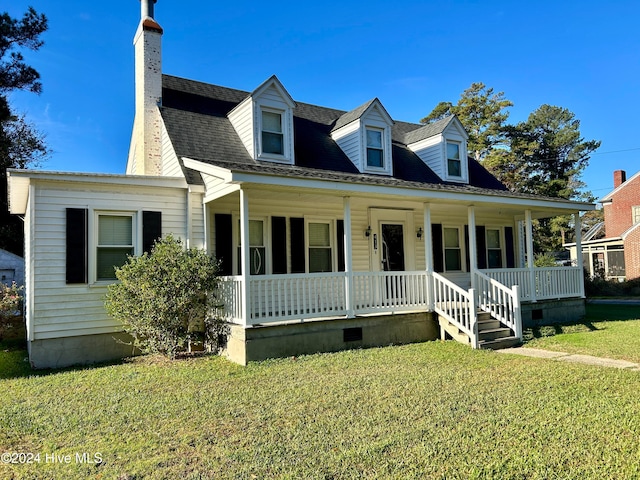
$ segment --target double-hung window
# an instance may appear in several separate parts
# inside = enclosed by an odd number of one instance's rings
[[[632,206],[632,224],[634,225],[640,223],[640,206]]]
[[[462,175],[461,163],[460,148],[460,143],[454,142],[446,142],[447,162],[447,168],[448,176],[455,177],[461,177]]]
[[[324,272],[330,272],[333,270],[331,232],[331,223],[327,222],[308,222],[308,257],[309,273]]]
[[[502,257],[502,250],[501,233],[500,229],[486,228],[487,268],[503,268]]]
[[[456,227],[443,227],[444,259],[445,271],[462,271],[462,258],[460,238],[460,229]]]
[[[384,168],[383,132],[384,131],[380,129],[366,128],[367,156],[366,161],[368,167],[380,168]]]
[[[96,280],[116,280],[115,267],[120,267],[126,263],[128,256],[134,255],[134,214],[102,214],[98,213],[97,218],[98,236],[96,248]]]
[[[283,124],[282,113],[276,111],[266,110],[262,110],[262,153],[278,155],[284,155],[284,143]]]

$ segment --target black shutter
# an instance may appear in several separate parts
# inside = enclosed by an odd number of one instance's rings
[[[66,208],[66,284],[77,284],[88,283],[88,222],[87,224],[88,213],[88,209]]]
[[[505,227],[505,244],[506,258],[507,268],[515,268],[515,257],[514,244],[513,227]]]
[[[432,239],[434,270],[436,272],[444,272],[444,264],[443,257],[444,253],[443,249],[442,228],[442,224],[432,224]]]
[[[291,273],[305,273],[305,247],[304,224],[304,218],[290,218],[291,252]]]
[[[155,211],[142,211],[142,220],[143,253],[144,252],[150,253],[153,246],[156,241],[162,237],[162,213]]]
[[[487,262],[486,239],[485,226],[476,226],[477,253],[477,269],[487,269]]]
[[[337,220],[336,228],[337,246],[337,250],[338,272],[345,272],[345,254],[344,231],[344,220]]]
[[[272,270],[273,274],[287,274],[287,260],[286,237],[286,217],[271,217],[272,261]]]
[[[233,257],[232,234],[232,216],[229,214],[215,214],[214,218],[215,238],[215,256],[218,261],[220,261],[220,275],[232,275],[233,273],[232,261]]]

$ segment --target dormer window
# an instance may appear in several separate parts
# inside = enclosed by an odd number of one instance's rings
[[[447,142],[446,146],[447,160],[447,170],[448,176],[453,177],[461,177],[462,175],[461,161],[460,150],[460,143],[456,142]]]
[[[279,112],[262,109],[262,153],[278,155],[284,155],[284,138],[282,124],[282,114]]]
[[[378,129],[366,128],[367,154],[367,166],[374,168],[384,168],[384,160],[383,137],[383,130]]]

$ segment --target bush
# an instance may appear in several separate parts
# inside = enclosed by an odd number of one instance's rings
[[[598,276],[590,278],[587,272],[585,272],[585,295],[588,297],[640,297],[640,278],[621,282],[617,280],[607,280]]]
[[[13,281],[11,287],[0,283],[0,338],[1,340],[6,330],[13,326],[13,321],[20,313],[21,303],[23,298],[20,291],[24,290],[22,286],[18,287],[16,283]]]
[[[128,262],[116,271],[118,282],[109,286],[105,305],[108,313],[123,324],[125,331],[133,337],[133,344],[144,353],[161,353],[173,359],[177,353],[184,351],[194,338],[203,337],[210,343],[217,343],[222,322],[215,318],[210,318],[209,295],[217,286],[218,263],[202,250],[193,248],[185,249],[179,239],[169,236],[155,243],[150,255],[146,253],[139,257],[129,257]]]

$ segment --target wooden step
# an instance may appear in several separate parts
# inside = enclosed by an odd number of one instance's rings
[[[491,318],[492,319],[483,320],[479,320],[478,323],[478,331],[480,332],[501,327],[501,324],[499,320]]]
[[[513,333],[510,328],[506,327],[499,327],[495,328],[483,330],[479,330],[478,336],[480,341],[488,341],[495,340],[508,337],[513,336]]]
[[[505,337],[487,341],[481,340],[479,343],[479,347],[482,349],[488,349],[497,350],[502,349],[509,348],[520,345],[521,342],[520,339],[514,336],[508,336],[510,337]]]

